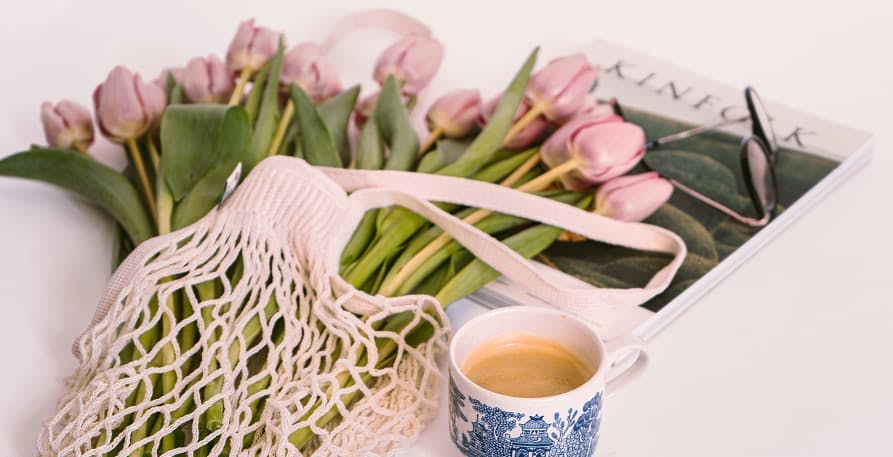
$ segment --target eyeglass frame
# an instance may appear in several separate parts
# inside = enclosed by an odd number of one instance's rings
[[[744,137],[739,145],[740,160],[746,186],[758,218],[745,216],[723,204],[672,178],[663,175],[673,186],[714,209],[750,227],[762,227],[768,224],[774,214],[778,201],[777,179],[774,167],[778,148],[776,135],[770,124],[771,120],[758,94],[752,86],[746,86],[745,91],[745,98],[749,114],[743,117],[724,120],[715,124],[697,127],[665,136],[646,143],[646,153],[658,148],[665,143],[686,139],[704,133],[714,131],[722,127],[751,120],[752,134]],[[759,193],[751,170],[749,155],[751,145],[756,145],[765,157],[766,171],[771,187],[772,196],[765,203]],[[615,97],[611,101],[615,114],[624,117],[620,106]],[[643,158],[642,164],[650,170],[655,171]]]

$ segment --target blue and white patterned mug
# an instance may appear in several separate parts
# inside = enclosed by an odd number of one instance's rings
[[[647,363],[647,355],[643,342],[634,336],[614,338],[606,345],[589,324],[567,313],[542,307],[514,306],[488,312],[469,321],[454,334],[449,351],[450,384],[449,391],[450,434],[454,443],[464,455],[474,457],[590,457],[597,446],[602,407],[606,391],[613,392],[641,373]],[[486,341],[510,334],[529,335],[559,343],[595,367],[595,372],[584,384],[570,391],[557,395],[538,398],[519,398],[493,392],[476,385],[460,370],[472,351]]]

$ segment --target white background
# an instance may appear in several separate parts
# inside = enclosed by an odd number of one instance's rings
[[[711,292],[652,342],[654,364],[642,380],[608,400],[600,454],[623,456],[893,456],[893,356],[893,298],[891,294],[893,163],[891,112],[893,108],[893,13],[881,1],[859,0],[840,2],[757,0],[737,3],[707,0],[595,2],[539,1],[415,1],[389,4],[426,21],[447,45],[447,57],[434,89],[478,84],[488,94],[505,83],[533,44],[544,44],[544,56],[582,46],[598,35],[622,43],[733,86],[754,83],[764,97],[879,134],[874,161]],[[44,0],[6,4],[0,18],[0,156],[43,140],[38,121],[38,103],[65,97],[88,103],[93,88],[114,64],[123,63],[153,79],[162,65],[183,64],[192,55],[224,52],[239,19],[254,15],[262,23],[284,30],[292,42],[321,38],[337,17],[367,4],[359,1],[203,2],[101,2]],[[64,376],[74,368],[68,345],[88,322],[109,274],[110,224],[95,208],[50,186],[0,178],[0,442],[0,455],[32,455],[40,421],[52,412]],[[453,456],[445,429],[430,429],[411,456]],[[367,72],[373,57],[339,49],[348,70]]]

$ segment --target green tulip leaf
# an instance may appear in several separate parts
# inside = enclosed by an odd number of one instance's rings
[[[337,95],[324,101],[318,105],[318,111],[329,131],[335,144],[339,151],[342,164],[348,164],[351,160],[351,153],[348,138],[348,129],[351,117],[358,97],[360,92],[360,86],[356,86],[344,91]]]
[[[409,118],[409,112],[403,102],[400,87],[396,80],[393,76],[389,76],[383,85],[373,115],[379,128],[381,136],[388,148],[389,154],[384,166],[385,169],[409,171],[413,169],[418,155],[419,145],[419,140]]]
[[[33,148],[27,151],[16,153],[0,160],[0,176],[18,177],[42,181],[64,188],[80,195],[103,209],[124,228],[133,245],[137,245],[152,236],[154,231],[142,200],[135,187],[120,173],[84,155],[75,152],[44,148]]]
[[[161,124],[161,165],[165,178],[175,200],[179,201],[185,197],[196,184],[221,157],[217,148],[224,118],[231,108],[224,105],[172,105],[165,110]]]
[[[539,153],[539,148],[534,148],[529,150],[517,153],[509,157],[485,167],[476,173],[472,178],[476,180],[487,182],[500,182],[510,175],[523,164],[535,155]]]
[[[423,173],[434,173],[442,168],[455,162],[467,149],[470,143],[470,140],[443,139],[437,142],[436,147],[425,154],[420,161],[416,171]]]
[[[258,163],[268,155],[278,123],[280,114],[279,103],[279,82],[284,56],[284,48],[282,43],[280,42],[278,51],[269,62],[269,73],[264,85],[257,116],[252,144],[252,153],[251,160],[244,164],[246,175]]]
[[[645,303],[643,307],[654,312],[658,311],[684,291],[693,285],[698,280],[692,279],[674,281],[664,292]]]
[[[253,79],[253,86],[246,99],[245,107],[252,125],[254,128],[256,122],[262,99],[265,92],[265,88],[270,75],[271,66],[275,63],[271,60],[264,64],[261,68],[255,75]]]
[[[174,229],[185,227],[200,219],[217,204],[224,189],[227,179],[239,163],[245,164],[252,159],[251,150],[252,131],[249,118],[245,109],[239,106],[227,107],[222,120],[219,124],[217,133],[211,148],[215,156],[215,162],[174,209],[172,219],[172,225]],[[162,162],[169,152],[165,150]]]
[[[442,175],[466,177],[473,174],[490,161],[494,153],[502,148],[503,142],[513,123],[518,107],[523,99],[529,78],[537,59],[539,49],[535,48],[531,53],[520,70],[515,76],[501,97],[493,114],[483,129],[460,158],[450,165],[437,172]]]
[[[384,163],[384,146],[377,123],[374,117],[370,117],[363,125],[357,140],[355,165],[357,169],[376,170],[381,169]]]
[[[309,97],[300,86],[293,84],[289,88],[291,99],[295,106],[295,111],[299,127],[301,147],[305,160],[312,165],[334,167],[342,167],[340,155],[332,137],[317,108]]]

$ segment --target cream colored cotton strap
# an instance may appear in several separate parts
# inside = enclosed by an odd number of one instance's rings
[[[351,194],[351,198],[361,210],[392,205],[403,206],[419,214],[439,226],[486,263],[536,296],[560,309],[597,321],[619,309],[642,304],[667,288],[686,255],[685,243],[675,234],[660,227],[639,223],[626,223],[603,217],[568,205],[493,184],[458,178],[400,171],[372,171],[319,168]],[[615,289],[588,287],[569,287],[555,282],[541,275],[531,263],[492,237],[435,206],[430,201],[445,202],[493,210],[573,231],[591,239],[634,249],[666,253],[674,257],[643,288]],[[346,240],[334,242],[332,255],[336,260]]]

